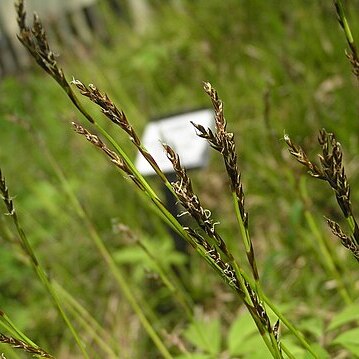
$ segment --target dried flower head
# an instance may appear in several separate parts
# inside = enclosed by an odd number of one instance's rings
[[[53,51],[51,51],[46,34],[40,19],[36,14],[34,14],[32,27],[28,27],[26,24],[26,13],[23,0],[19,0],[16,4],[17,20],[20,32],[19,31],[18,38],[20,41],[27,49],[34,58],[38,64],[58,82],[63,85],[66,81],[62,70],[58,66],[56,60],[56,56]]]

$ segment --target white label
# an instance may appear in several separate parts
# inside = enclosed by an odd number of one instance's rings
[[[190,122],[204,126],[206,128],[214,129],[214,115],[212,110],[207,109],[176,115],[153,122],[150,122],[146,127],[143,136],[142,142],[164,173],[170,173],[174,171],[171,163],[167,157],[161,143],[169,144],[179,155],[182,165],[186,168],[197,168],[206,166],[208,162],[209,146],[206,140],[201,138],[196,135],[196,130]],[[140,173],[144,175],[153,175],[155,172],[142,155],[138,153],[135,164]]]

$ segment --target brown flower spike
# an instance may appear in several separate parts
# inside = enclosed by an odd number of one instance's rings
[[[352,231],[352,236],[345,235],[339,225],[335,222],[328,219],[327,222],[334,235],[338,237],[346,248],[350,250],[359,262],[359,228],[356,220],[353,214],[350,197],[350,189],[343,163],[343,155],[340,143],[336,139],[334,133],[329,133],[324,129],[319,131],[318,141],[323,153],[319,155],[320,166],[317,165],[310,161],[304,150],[290,139],[288,135],[284,135],[284,139],[288,146],[290,153],[296,158],[298,162],[307,167],[311,176],[327,182],[334,191],[337,202],[345,218],[349,221]]]

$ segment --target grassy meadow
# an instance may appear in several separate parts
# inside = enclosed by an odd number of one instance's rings
[[[203,90],[203,81],[210,82],[223,101],[228,130],[234,133],[251,241],[253,245],[262,288],[265,294],[306,339],[314,355],[281,323],[281,341],[292,355],[276,353],[278,358],[359,358],[359,287],[358,262],[331,232],[326,223],[326,217],[339,222],[345,232],[350,232],[330,185],[313,177],[288,152],[284,132],[305,149],[310,158],[317,161],[321,148],[317,140],[319,130],[323,128],[335,134],[342,147],[354,214],[359,212],[359,154],[358,81],[345,54],[347,43],[331,1],[228,0],[151,1],[151,12],[145,32],[135,31],[130,22],[113,16],[104,1],[99,4],[108,27],[109,44],[94,40],[92,46],[75,49],[55,43],[58,67],[62,68],[68,81],[74,77],[87,85],[92,83],[109,96],[140,135],[150,119],[197,108],[212,108],[211,100]],[[98,133],[75,108],[60,86],[34,63],[24,72],[0,79],[0,166],[23,230],[90,358],[186,358],[201,359],[272,358],[243,302],[193,249],[188,256],[174,250],[170,233],[147,197],[101,153],[72,130],[71,122],[75,121],[93,132]],[[31,267],[31,259],[21,247],[11,216],[0,215],[0,310],[31,340],[56,358],[80,358],[84,357],[50,297]],[[245,271],[251,273],[232,204],[230,185],[220,154],[211,150],[209,167],[188,172],[203,206],[208,209],[228,247]],[[72,85],[84,107],[134,160],[137,153],[127,134],[109,120]],[[355,40],[359,38],[359,0],[347,0],[343,5]],[[0,351],[7,358],[24,358],[32,355],[0,343]],[[163,185],[157,177],[147,179],[153,189],[163,198]],[[148,332],[155,332],[166,350],[161,351]],[[145,330],[140,315],[147,317],[151,329]],[[11,336],[1,325],[0,333]],[[273,324],[277,317],[268,311]],[[8,210],[1,205],[1,215]]]

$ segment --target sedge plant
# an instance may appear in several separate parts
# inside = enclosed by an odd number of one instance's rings
[[[235,258],[216,228],[216,221],[212,220],[211,212],[203,207],[199,198],[193,189],[191,181],[186,171],[182,166],[179,157],[171,147],[164,143],[164,148],[177,176],[177,182],[171,184],[162,172],[154,159],[145,148],[123,111],[119,110],[107,95],[101,92],[93,85],[86,86],[78,80],[71,81],[84,96],[100,107],[105,116],[118,126],[128,135],[135,146],[151,165],[159,177],[198,225],[199,229],[181,225],[170,213],[154,190],[136,168],[124,150],[83,107],[72,89],[63,72],[58,66],[48,43],[45,31],[38,17],[34,17],[33,27],[27,27],[23,1],[17,3],[18,21],[20,30],[19,39],[38,63],[62,88],[75,106],[100,134],[94,134],[80,124],[73,123],[75,131],[85,137],[90,142],[106,154],[112,163],[130,178],[138,189],[147,196],[161,218],[199,253],[208,264],[217,272],[244,303],[252,317],[263,340],[274,358],[283,358],[283,351],[287,356],[293,357],[279,337],[279,328],[281,320],[315,358],[315,353],[301,335],[265,296],[261,286],[252,243],[249,235],[248,218],[244,205],[244,193],[237,161],[236,149],[233,134],[227,131],[222,102],[219,98],[215,89],[208,83],[204,83],[204,89],[211,99],[215,113],[216,133],[194,124],[199,136],[207,139],[211,146],[222,154],[226,170],[230,180],[235,211],[252,275],[249,275]],[[265,301],[280,318],[273,324],[269,318]],[[152,336],[156,345],[163,350],[162,354],[167,355],[155,336]],[[105,259],[109,261],[108,254],[101,246]],[[142,320],[145,327],[146,321]]]
[[[335,134],[330,132],[323,128],[319,131],[318,140],[321,150],[319,155],[320,166],[310,160],[308,156],[302,147],[292,141],[288,134],[284,134],[284,139],[288,147],[290,154],[301,164],[307,168],[310,175],[315,178],[328,183],[335,195],[336,200],[343,215],[348,224],[351,233],[348,236],[339,224],[328,218],[326,219],[329,227],[334,235],[339,238],[343,246],[350,251],[356,260],[359,261],[359,228],[357,220],[352,209],[351,196],[351,191],[344,164],[341,144],[337,140]],[[346,51],[346,55],[351,65],[354,76],[359,80],[359,59],[356,45],[347,19],[345,14],[343,5],[341,0],[335,0],[334,3],[339,23],[344,32],[350,51]]]
[[[237,155],[236,145],[233,133],[228,131],[222,102],[213,86],[209,82],[204,83],[203,88],[213,105],[216,128],[215,132],[196,123],[192,123],[199,137],[206,139],[212,148],[221,154],[229,181],[234,210],[243,244],[246,259],[249,265],[249,273],[241,261],[234,256],[209,209],[205,208],[193,187],[192,182],[177,153],[167,144],[163,144],[163,148],[172,164],[177,180],[171,183],[142,143],[139,136],[123,111],[119,109],[107,95],[92,84],[87,86],[75,79],[70,83],[58,65],[48,43],[45,31],[39,18],[35,14],[32,26],[27,26],[23,0],[18,0],[17,5],[18,23],[20,31],[18,37],[41,68],[49,74],[65,92],[73,104],[92,127],[91,130],[76,122],[72,123],[74,130],[102,152],[117,169],[132,181],[135,188],[146,197],[159,217],[181,236],[224,281],[229,289],[233,291],[249,312],[272,358],[295,358],[280,337],[280,328],[290,331],[313,358],[320,357],[298,330],[278,309],[266,295],[261,282],[254,249],[250,234],[248,215],[245,205],[245,197]],[[359,232],[357,223],[351,209],[350,190],[342,162],[342,154],[340,146],[333,135],[322,130],[319,137],[319,142],[322,148],[321,168],[309,161],[304,151],[290,140],[289,136],[284,136],[291,153],[298,161],[310,169],[312,176],[328,182],[335,192],[338,203],[353,232],[348,237],[336,222],[328,220],[329,225],[333,232],[358,260],[359,256],[358,242]],[[171,214],[154,189],[140,173],[123,148],[101,125],[98,120],[88,113],[75,93],[74,88],[100,108],[102,113],[116,126],[126,134],[136,148],[145,158],[161,180],[184,209],[184,213],[194,220],[195,225],[188,226],[182,224]],[[101,239],[86,217],[73,194],[69,193],[83,220],[88,226],[95,244],[143,326],[163,357],[172,358],[161,337],[148,320],[134,297],[121,272]],[[70,329],[84,356],[89,357],[80,339],[58,302],[54,287],[42,269],[22,229],[19,224],[4,180],[1,189],[8,212],[13,218],[23,246],[41,280],[57,304],[61,314]],[[340,22],[346,34],[352,52],[348,56],[356,74],[357,56],[347,23],[343,14],[341,2],[336,1]],[[4,343],[16,344],[16,339],[3,335]],[[278,319],[274,322],[270,319],[269,310],[275,314]]]

